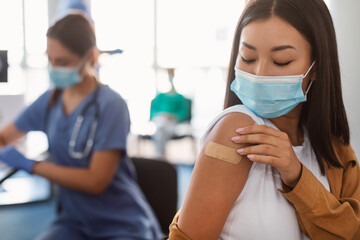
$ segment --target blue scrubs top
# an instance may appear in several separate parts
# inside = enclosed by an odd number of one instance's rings
[[[77,116],[81,113],[86,105],[94,99],[94,92],[88,95],[71,114],[65,115],[62,102],[62,95],[59,96],[54,106],[47,110],[52,90],[47,91],[33,103],[16,119],[15,124],[18,129],[24,132],[33,131],[42,131],[47,134],[50,154],[57,165],[79,168],[89,168],[92,154],[97,151],[119,149],[125,152],[121,159],[114,178],[106,190],[100,195],[92,195],[61,187],[59,193],[59,199],[62,210],[56,222],[67,223],[77,227],[87,235],[96,238],[119,236],[128,239],[160,239],[164,237],[157,220],[151,208],[148,204],[136,181],[136,175],[132,163],[126,154],[126,141],[130,126],[130,120],[127,106],[121,96],[105,85],[100,85],[97,99],[99,115],[98,123],[95,135],[93,148],[88,156],[82,159],[75,159],[70,156],[68,150],[71,136]],[[86,112],[76,142],[75,151],[80,152],[84,151],[90,127],[93,120],[96,107],[93,103]]]

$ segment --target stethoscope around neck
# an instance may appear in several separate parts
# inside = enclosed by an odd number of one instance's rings
[[[71,136],[68,147],[68,152],[71,157],[77,159],[83,159],[87,157],[90,153],[94,143],[95,134],[98,123],[99,115],[99,106],[97,101],[100,87],[99,85],[94,92],[93,96],[90,102],[88,102],[81,112],[77,117],[75,123]],[[90,131],[88,137],[85,148],[82,152],[80,151],[75,151],[76,141],[78,137],[84,118],[85,115],[88,110],[93,104],[95,107],[95,111],[93,119],[90,127]],[[50,105],[49,104],[46,113],[46,129],[48,129],[48,121],[50,109]]]
[[[86,158],[89,154],[93,146],[94,142],[95,134],[98,122],[99,116],[99,108],[97,100],[98,96],[99,88],[98,86],[94,93],[92,100],[88,103],[87,104],[82,111],[77,117],[75,123],[71,136],[69,143],[68,150],[69,155],[73,158],[77,159],[81,159]],[[94,117],[91,124],[89,133],[85,148],[82,152],[80,151],[75,151],[76,141],[78,137],[82,124],[84,120],[84,117],[87,111],[93,104],[95,106],[95,110]]]

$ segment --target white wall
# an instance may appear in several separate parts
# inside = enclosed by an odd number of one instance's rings
[[[360,62],[359,58],[360,54],[360,13],[359,15],[360,4],[360,0],[329,0],[329,5],[335,26],[337,36],[342,78],[342,84],[344,100],[350,127],[352,145],[357,155],[358,161],[360,158]]]

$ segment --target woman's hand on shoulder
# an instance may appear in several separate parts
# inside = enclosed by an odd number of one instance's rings
[[[293,188],[297,183],[301,175],[301,165],[293,149],[287,134],[268,126],[254,124],[254,125],[237,129],[236,131],[238,135],[231,138],[234,143],[241,144],[252,144],[252,146],[242,147],[238,147],[237,151],[239,155],[248,157],[248,159],[252,161],[270,165],[276,168],[279,172],[284,183]]]
[[[248,116],[241,113],[230,113],[222,118],[213,128],[205,140],[194,169],[188,190],[179,219],[179,228],[192,239],[218,239],[229,213],[242,190],[246,182],[252,163],[245,157],[237,155],[236,150],[239,145],[230,140],[235,133],[238,126],[250,126],[255,122]],[[248,144],[240,144],[244,147]]]

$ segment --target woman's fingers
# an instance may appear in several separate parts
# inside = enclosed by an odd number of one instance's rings
[[[277,147],[270,145],[265,144],[261,144],[259,145],[255,145],[238,149],[237,151],[239,155],[245,156],[253,154],[258,155],[263,155],[275,157],[279,158],[281,157],[281,153]]]
[[[236,132],[237,133],[240,135],[255,134],[263,134],[272,136],[277,137],[283,139],[288,137],[286,133],[280,131],[266,125],[262,125],[254,124],[254,125],[242,128],[237,129]]]
[[[256,162],[270,165],[274,167],[276,167],[277,158],[272,156],[258,155],[254,154],[251,154],[247,155],[248,159],[254,162]]]
[[[270,145],[275,146],[279,145],[279,139],[280,138],[265,134],[249,134],[245,135],[240,135],[232,137],[231,139],[234,143],[238,143],[238,144],[242,143],[247,144],[266,144]]]

